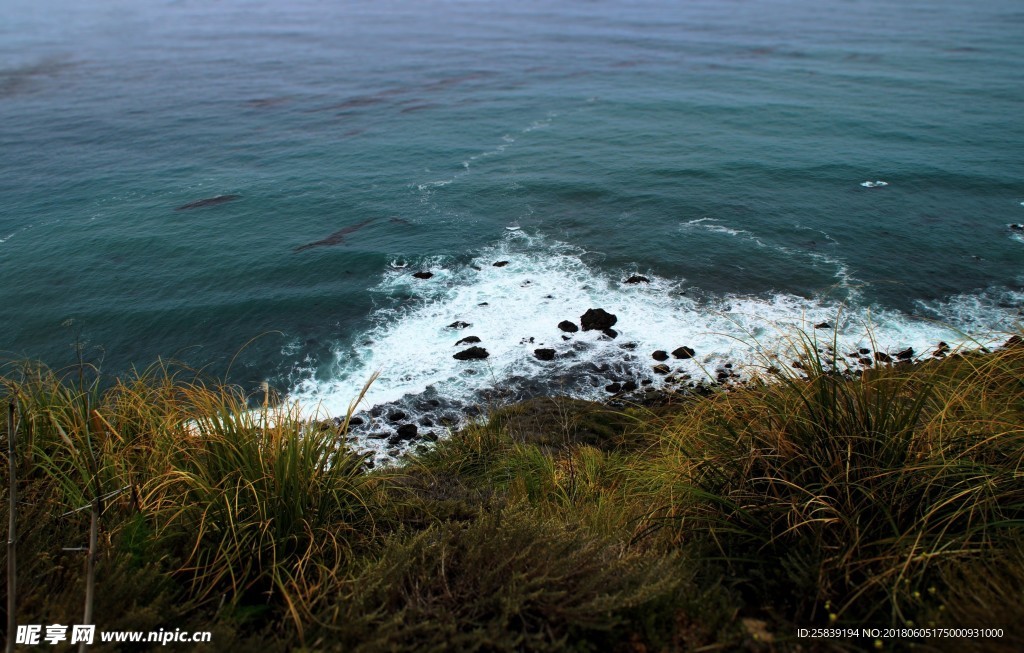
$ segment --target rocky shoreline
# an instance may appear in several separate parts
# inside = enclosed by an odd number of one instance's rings
[[[500,387],[479,392],[474,404],[458,403],[445,398],[432,385],[420,394],[360,411],[349,418],[346,438],[356,449],[365,449],[373,455],[370,465],[390,462],[417,448],[429,445],[444,434],[505,405],[553,395],[594,397],[603,390],[604,402],[616,408],[631,405],[654,406],[690,397],[730,390],[747,384],[751,379],[786,374],[801,376],[814,367],[852,377],[874,367],[909,364],[959,355],[947,342],[939,342],[930,350],[921,353],[908,346],[874,350],[863,346],[851,351],[835,351],[832,344],[811,339],[817,351],[809,350],[803,355],[817,358],[813,362],[794,355],[790,361],[775,357],[757,366],[721,359],[708,366],[711,357],[687,343],[676,343],[674,347],[640,353],[637,342],[624,341],[617,344],[620,357],[601,361],[585,360],[580,354],[597,342],[617,341],[619,316],[597,305],[573,319],[552,320],[561,342],[547,345],[525,336],[519,344],[531,350],[537,365],[551,364],[551,375],[515,376]],[[477,364],[488,359],[487,343],[472,333],[473,324],[458,318],[445,327],[453,334],[454,359],[465,363],[465,374],[484,373]],[[321,428],[343,429],[346,420],[342,415],[321,422]],[[813,324],[814,331],[833,331],[833,325],[827,321]],[[629,284],[649,283],[647,278],[637,274],[623,280]],[[418,279],[430,278],[429,270],[412,273]],[[1008,346],[1021,344],[1018,335],[1006,342]],[[493,266],[501,268],[505,261],[496,261]]]

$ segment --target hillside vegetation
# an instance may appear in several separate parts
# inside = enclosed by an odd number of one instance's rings
[[[93,618],[101,630],[212,630],[211,650],[475,651],[898,650],[915,644],[911,639],[798,639],[798,627],[996,627],[1005,630],[1002,639],[921,639],[920,650],[1024,650],[1024,349],[1018,336],[996,352],[954,354],[943,360],[878,366],[859,375],[826,370],[809,345],[800,371],[701,396],[676,397],[657,407],[615,407],[564,398],[537,399],[499,410],[484,424],[467,427],[394,468],[370,470],[346,444],[345,429],[301,420],[294,409],[265,400],[255,409],[240,390],[165,364],[112,381],[83,366],[63,373],[25,363],[7,365],[1,380],[4,402],[17,405],[17,622],[81,624],[87,584],[86,553],[64,549],[88,547],[92,512],[99,514]],[[5,470],[2,492],[6,520],[8,481]]]

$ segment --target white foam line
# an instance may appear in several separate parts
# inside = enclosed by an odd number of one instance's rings
[[[838,282],[840,287],[847,291],[849,301],[859,300],[861,293],[859,286],[864,285],[862,281],[853,276],[847,263],[835,257],[818,252],[810,252],[802,250],[796,250],[779,244],[768,244],[755,234],[746,230],[733,228],[720,224],[718,219],[705,217],[700,219],[692,220],[682,224],[680,228],[699,228],[712,233],[719,233],[742,238],[764,248],[773,249],[792,258],[799,257],[804,257],[836,267],[834,275]],[[822,234],[827,239],[838,245],[836,241],[823,231],[795,225],[797,228],[811,230]]]

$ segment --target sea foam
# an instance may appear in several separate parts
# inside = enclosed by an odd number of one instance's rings
[[[726,363],[742,379],[798,355],[798,332],[808,333],[824,347],[835,345],[840,355],[863,347],[893,353],[908,346],[925,356],[942,340],[955,347],[991,345],[1000,338],[991,331],[1011,329],[1020,319],[1015,310],[1024,296],[1009,292],[959,296],[944,302],[920,303],[928,318],[917,318],[895,311],[839,303],[827,298],[809,298],[788,294],[764,296],[725,295],[697,300],[685,295],[684,280],[663,278],[646,270],[601,271],[586,263],[587,251],[517,230],[463,264],[441,257],[418,261],[408,269],[387,269],[374,291],[385,305],[373,314],[374,326],[336,350],[332,377],[300,381],[289,397],[320,416],[344,414],[359,388],[375,372],[379,374],[360,407],[369,422],[360,434],[361,445],[383,457],[395,446],[365,436],[372,431],[387,432],[395,427],[378,407],[397,406],[412,419],[433,427],[445,420],[438,415],[449,409],[449,423],[465,417],[465,406],[489,406],[538,394],[560,394],[593,399],[607,397],[606,384],[648,380],[651,387],[663,386],[665,375],[654,374],[652,352],[688,346],[697,353],[689,360],[668,359],[672,377],[687,375],[694,382],[713,381]],[[598,331],[564,333],[557,325],[565,319],[579,325],[581,315],[590,308],[601,308],[617,316],[614,339]],[[478,361],[458,361],[452,356],[470,345],[455,346],[468,335],[477,337],[490,356]],[[556,350],[554,361],[540,361],[533,352],[542,347]],[[435,276],[425,280],[412,277],[412,269],[429,269]],[[636,272],[649,279],[649,283],[625,283]]]

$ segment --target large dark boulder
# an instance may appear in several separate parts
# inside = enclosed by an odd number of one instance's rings
[[[534,350],[534,354],[537,359],[544,361],[549,361],[554,360],[555,356],[555,350],[550,348],[539,348]]]
[[[485,348],[474,346],[453,355],[453,358],[460,360],[476,360],[485,359],[490,355]]]
[[[910,360],[914,355],[914,351],[912,347],[909,347],[901,351],[896,354],[897,359],[902,360]]]
[[[610,328],[602,329],[602,333],[609,338],[614,339],[619,335],[618,332]]]
[[[663,350],[657,350],[652,353],[653,358],[658,361],[663,361],[668,360],[669,356],[667,352]]]
[[[653,371],[657,374],[665,375],[669,373],[670,369],[668,365],[662,363],[654,366]]]
[[[412,276],[418,279],[428,279],[435,275],[428,271],[420,271],[419,272],[415,272]]]
[[[892,362],[892,358],[887,354],[883,352],[877,351],[874,353],[874,357],[877,362],[884,363],[888,363]]]
[[[565,332],[574,333],[579,331],[579,327],[577,327],[572,321],[564,320],[557,325],[559,329]]]
[[[502,261],[498,261],[493,263],[494,268],[495,267],[503,267],[508,265],[510,261],[504,260]]]
[[[687,346],[683,346],[676,349],[672,352],[673,357],[680,359],[689,359],[693,357],[695,353],[695,350]]]
[[[398,422],[404,420],[407,416],[405,412],[400,410],[395,410],[388,414],[388,420],[392,422]]]
[[[600,308],[590,308],[579,318],[583,331],[594,330],[602,330],[610,328],[617,323],[617,316],[606,311]]]
[[[400,425],[397,429],[397,436],[402,440],[408,441],[416,438],[418,431],[418,429],[416,425],[409,423]]]

